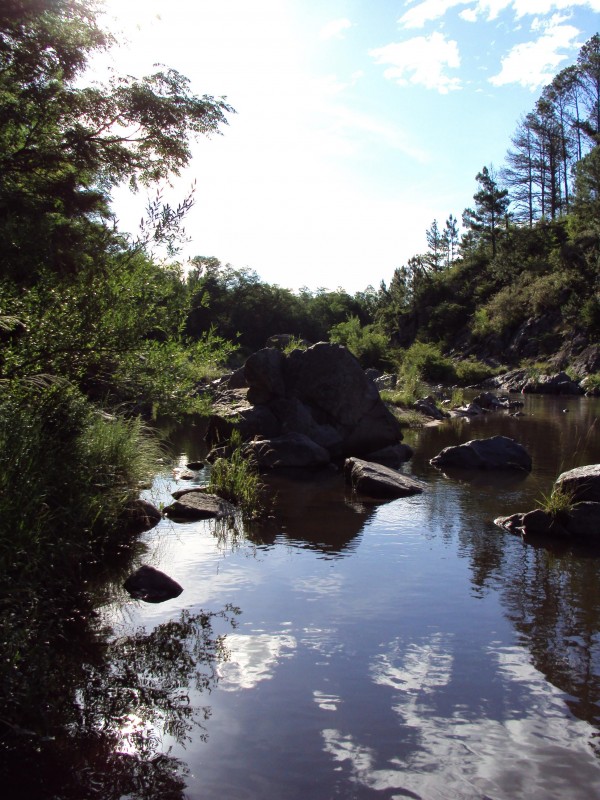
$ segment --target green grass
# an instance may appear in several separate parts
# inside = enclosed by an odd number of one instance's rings
[[[227,458],[218,458],[212,466],[208,487],[209,491],[237,505],[246,519],[258,519],[264,512],[264,485],[260,478],[259,470],[254,463],[244,455],[242,442],[238,431],[233,431],[230,441],[231,452]]]
[[[4,574],[17,576],[43,574],[56,570],[64,574],[77,571],[83,560],[91,558],[92,551],[113,535],[124,503],[139,494],[140,483],[147,481],[160,455],[158,441],[144,427],[140,420],[100,413],[69,384],[57,381],[42,385],[21,381],[2,385],[0,393],[0,516],[3,521],[0,531],[0,568]]]
[[[542,499],[538,501],[538,507],[545,511],[555,518],[560,515],[569,511],[573,508],[574,504],[573,500],[574,496],[573,492],[560,488],[554,488],[550,495],[542,495]]]

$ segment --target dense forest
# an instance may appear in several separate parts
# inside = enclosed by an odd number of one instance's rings
[[[528,115],[519,121],[502,168],[484,166],[475,178],[473,205],[462,213],[462,226],[452,213],[442,226],[435,220],[424,234],[426,250],[395,270],[391,282],[351,295],[342,289],[295,292],[263,282],[255,272],[220,263],[216,256],[197,256],[184,266],[177,258],[183,220],[193,201],[193,192],[173,208],[152,187],[190,165],[192,138],[222,134],[234,109],[222,98],[195,95],[186,77],[167,67],[146,77],[114,76],[103,85],[86,81],[86,68],[93,54],[113,45],[113,37],[99,25],[99,5],[81,0],[9,0],[0,6],[0,342],[0,492],[4,530],[23,537],[25,554],[61,529],[80,528],[92,542],[100,529],[109,528],[146,467],[131,456],[142,453],[143,417],[208,411],[211,379],[238,365],[272,335],[284,333],[309,342],[328,340],[347,345],[363,364],[435,380],[470,383],[511,364],[542,362],[565,345],[582,348],[596,340],[600,329],[600,37],[596,35],[582,48],[576,63],[559,73]],[[155,193],[136,237],[119,230],[111,205],[111,191],[121,184]],[[0,553],[18,571],[23,566],[8,543]]]

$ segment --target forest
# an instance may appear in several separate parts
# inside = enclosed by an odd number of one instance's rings
[[[522,362],[536,368],[566,344],[583,347],[597,341],[600,326],[600,36],[596,35],[582,48],[576,63],[559,73],[516,129],[502,167],[483,166],[474,178],[473,206],[424,231],[425,251],[396,269],[391,282],[350,295],[343,288],[293,291],[263,282],[254,271],[221,263],[216,256],[197,256],[184,265],[177,256],[185,215],[193,203],[193,192],[172,208],[153,187],[189,166],[193,138],[222,135],[234,110],[223,98],[196,95],[185,76],[167,67],[145,77],[115,76],[103,85],[83,81],[90,58],[115,42],[99,23],[99,5],[81,0],[9,0],[0,6],[0,341],[0,569],[5,599],[17,582],[73,573],[100,547],[160,453],[146,423],[159,415],[208,414],[211,380],[240,364],[275,333],[310,342],[328,340],[346,345],[363,365],[435,382],[470,384]],[[119,230],[111,204],[111,191],[121,184],[152,192],[140,232],[134,237]]]

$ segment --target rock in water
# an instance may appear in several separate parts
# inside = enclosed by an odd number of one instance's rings
[[[446,447],[429,462],[439,468],[453,468],[488,470],[497,469],[511,469],[531,471],[532,467],[532,460],[524,447],[511,438],[503,436],[497,436],[486,439],[472,440],[457,446]]]
[[[350,458],[345,460],[344,471],[346,480],[357,493],[380,499],[390,499],[423,493],[424,486],[410,477],[403,475],[390,467],[356,458]]]
[[[182,593],[183,589],[177,582],[161,571],[147,565],[143,565],[125,580],[123,586],[132,597],[151,603],[159,603],[177,597]]]

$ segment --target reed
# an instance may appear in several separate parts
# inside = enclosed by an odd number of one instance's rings
[[[244,455],[242,442],[239,432],[234,430],[230,439],[229,457],[218,458],[213,464],[210,476],[208,490],[233,503],[239,507],[245,519],[258,519],[264,512],[264,503],[265,487],[260,478],[259,470],[253,461]]]

